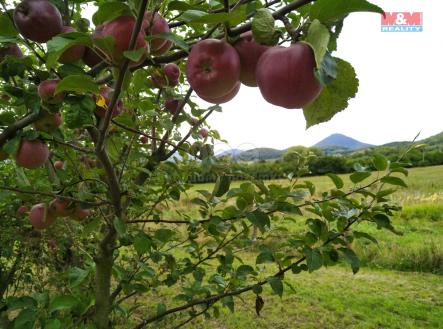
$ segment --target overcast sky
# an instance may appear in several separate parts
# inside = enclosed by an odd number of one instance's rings
[[[443,27],[443,2],[439,0],[371,0],[388,12],[423,12],[423,33],[386,33],[380,31],[380,14],[354,13],[347,18],[338,44],[339,48],[335,55],[350,62],[356,70],[360,83],[359,91],[355,99],[351,100],[348,109],[338,114],[329,122],[318,125],[306,130],[302,110],[289,110],[269,104],[263,100],[258,89],[243,86],[237,96],[230,102],[223,105],[223,113],[217,113],[210,117],[209,122],[213,128],[218,130],[224,138],[228,140],[231,148],[248,149],[255,147],[271,147],[281,149],[294,145],[310,146],[333,133],[341,133],[367,143],[378,144],[401,140],[410,140],[421,130],[421,139],[443,131]],[[219,145],[218,150],[226,148]]]

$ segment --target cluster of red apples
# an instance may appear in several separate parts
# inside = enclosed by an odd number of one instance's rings
[[[74,63],[82,59],[84,63],[91,67],[99,63],[104,59],[114,64],[120,64],[124,59],[123,52],[129,49],[131,35],[135,25],[135,18],[132,16],[119,16],[110,21],[98,26],[92,34],[92,39],[99,39],[109,37],[114,37],[114,43],[112,51],[105,49],[93,49],[80,45],[73,46],[66,50],[59,58],[59,62],[63,64]],[[39,43],[43,43],[48,41],[55,36],[62,33],[74,32],[76,30],[70,26],[64,26],[61,15],[57,8],[50,2],[46,0],[26,0],[17,5],[13,17],[16,28],[25,38]],[[145,51],[137,62],[130,62],[131,66],[139,64],[146,58],[148,54],[157,55],[163,54],[169,50],[172,45],[171,41],[159,38],[153,38],[149,43],[144,39],[148,35],[154,35],[165,32],[170,32],[167,21],[160,14],[147,11],[145,14],[141,30],[136,38],[135,45],[135,50],[145,49]]]
[[[316,66],[313,50],[308,44],[300,42],[294,44],[289,47],[276,46],[272,47],[260,44],[254,41],[253,34],[249,31],[242,34],[237,42],[232,46],[225,41],[214,39],[208,39],[198,42],[190,52],[186,68],[187,78],[191,86],[200,97],[208,102],[218,104],[227,102],[234,98],[240,88],[240,83],[252,87],[258,86],[262,95],[269,103],[290,109],[303,108],[314,100],[319,94],[322,88],[314,73]]]
[[[77,221],[81,221],[87,217],[91,214],[91,210],[82,208],[74,203],[70,204],[68,201],[56,198],[48,204],[44,203],[40,203],[33,205],[29,212],[29,219],[32,226],[37,230],[43,230],[48,228],[54,224],[57,218],[62,217],[68,217],[72,219]],[[28,211],[27,207],[23,205],[24,206],[19,207],[18,212],[21,215],[25,215]]]
[[[210,103],[219,104],[227,102],[234,98],[239,91],[241,83],[251,87],[258,86],[264,98],[270,103],[287,108],[303,108],[315,99],[321,91],[321,85],[314,75],[316,64],[313,51],[307,43],[298,42],[288,47],[262,45],[254,41],[252,32],[246,32],[232,45],[224,40],[206,39],[198,42],[192,48],[186,64],[186,77],[190,85],[199,97]],[[97,26],[91,36],[95,40],[110,37],[114,40],[113,49],[103,49],[96,45],[93,49],[83,45],[74,45],[65,50],[57,60],[62,64],[69,64],[81,61],[92,68],[103,61],[115,66],[125,61],[124,52],[129,50],[131,35],[137,20],[132,16],[120,16]],[[27,39],[40,43],[47,42],[56,35],[75,31],[73,27],[63,25],[61,14],[55,6],[47,0],[24,0],[15,8],[13,17],[16,28]],[[155,36],[170,31],[167,21],[160,14],[147,11],[144,16],[140,32],[136,38],[134,50],[144,49],[137,61],[129,61],[130,68],[139,65],[150,55],[158,56],[166,53],[173,46],[171,41]],[[65,97],[64,92],[55,93],[59,80],[47,80],[40,83],[38,90],[42,105],[38,120],[33,124],[36,130],[50,133],[59,128],[62,123],[62,118],[58,109]],[[86,210],[76,207],[69,208],[65,202],[57,199],[47,205],[42,203],[34,206],[30,212],[31,223],[37,229],[44,229],[51,225],[57,217],[72,216],[76,218],[83,218],[88,215]],[[18,166],[31,169],[38,168],[48,161],[50,153],[44,141],[22,138],[15,159]],[[174,62],[154,69],[150,82],[157,88],[175,87],[180,83],[180,68]],[[95,114],[99,119],[105,116],[111,101],[113,89],[107,86],[100,88],[100,95],[94,95],[97,103]],[[23,53],[15,43],[0,49],[0,60],[7,55],[11,56],[22,57]],[[175,117],[182,105],[178,99],[166,98],[164,104],[165,109]],[[112,111],[113,118],[123,111],[123,103],[119,100]],[[203,127],[198,134],[207,139],[209,132]],[[60,170],[64,165],[56,162],[55,167]],[[142,136],[141,143],[147,143],[147,136]],[[145,36],[152,36],[148,43]]]

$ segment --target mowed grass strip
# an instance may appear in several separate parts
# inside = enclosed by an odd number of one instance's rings
[[[270,288],[266,287],[262,295],[265,303],[259,317],[255,311],[255,294],[247,293],[235,299],[235,314],[222,307],[220,317],[208,319],[198,318],[191,322],[186,328],[203,329],[261,329],[330,328],[338,329],[353,328],[357,329],[390,328],[406,329],[429,328],[443,328],[443,278],[437,275],[379,270],[363,269],[354,276],[349,268],[341,266],[326,269],[322,269],[313,273],[287,274],[286,279],[295,290],[292,290],[286,286],[283,298],[273,295]],[[180,321],[170,318],[163,322],[152,328],[172,328]],[[171,302],[167,295],[162,297],[162,302]],[[155,301],[156,296],[147,299],[149,305]],[[175,293],[172,289],[170,298]],[[155,309],[154,303],[151,309]]]

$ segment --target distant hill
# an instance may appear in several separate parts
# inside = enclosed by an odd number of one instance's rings
[[[314,145],[314,146],[326,151],[326,153],[339,153],[336,151],[347,151],[345,150],[351,151],[374,146],[370,144],[364,143],[350,137],[346,136],[342,134],[332,134]]]
[[[216,152],[215,156],[220,157],[230,155],[235,157],[236,156],[243,152],[244,152],[244,150],[236,149],[232,149],[228,150],[219,152]]]
[[[379,146],[375,146],[370,144],[364,143],[350,137],[340,134],[333,134],[314,145],[314,147],[320,148],[325,154],[330,155],[358,156],[362,154],[367,154],[375,152],[384,153],[393,153],[398,152],[398,149],[407,147],[410,143],[405,141],[387,143]],[[270,148],[256,148],[244,151],[237,149],[228,150],[218,153],[217,156],[232,156],[233,160],[240,161],[247,161],[274,160],[281,159],[286,151],[286,149],[281,150]],[[443,149],[443,132],[442,133],[415,142],[429,145],[426,150]]]

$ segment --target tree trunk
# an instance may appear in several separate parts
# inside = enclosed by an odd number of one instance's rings
[[[100,244],[99,249],[95,261],[96,265],[95,286],[95,306],[94,321],[97,329],[106,329],[111,328],[110,322],[111,304],[110,292],[111,286],[111,281],[113,262],[113,250],[116,239],[116,231],[111,227],[110,230]]]

